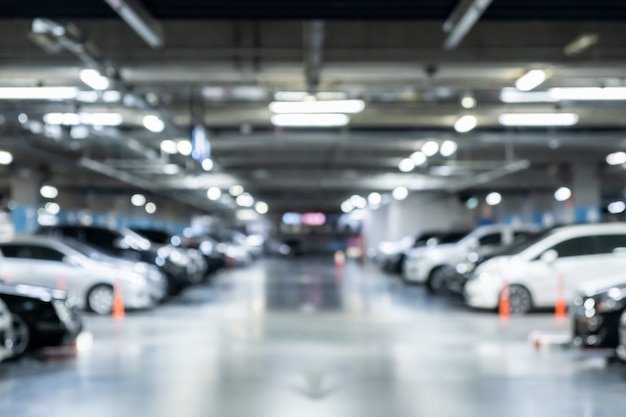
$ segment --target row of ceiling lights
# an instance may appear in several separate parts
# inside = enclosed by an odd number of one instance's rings
[[[449,140],[444,141],[441,145],[436,140],[429,140],[424,143],[419,151],[412,153],[409,158],[405,158],[400,161],[398,167],[401,172],[410,172],[416,167],[424,165],[427,161],[428,157],[432,157],[439,153],[444,157],[451,157],[457,150],[457,146],[456,142]]]

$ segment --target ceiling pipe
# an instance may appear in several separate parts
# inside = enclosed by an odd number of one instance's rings
[[[161,25],[145,8],[138,0],[105,0],[105,2],[110,5],[130,27],[152,48],[160,48],[164,45],[163,29]]]
[[[305,40],[305,44],[306,48],[305,53],[305,74],[308,92],[313,95],[316,94],[319,86],[320,80],[321,69],[323,61],[323,51],[325,35],[325,23],[320,20],[316,20],[307,25]]]
[[[448,33],[448,36],[444,43],[444,49],[449,50],[455,49],[461,42],[467,34],[473,27],[491,3],[493,0],[461,0],[456,7],[448,19],[444,23],[443,28],[444,32]]]

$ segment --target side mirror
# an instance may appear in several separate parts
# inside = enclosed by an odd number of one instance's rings
[[[549,265],[551,265],[555,263],[558,258],[558,253],[555,249],[550,249],[542,254],[540,258],[541,261]]]
[[[79,261],[75,257],[71,256],[65,256],[63,259],[63,263],[73,266],[79,266],[81,265]]]

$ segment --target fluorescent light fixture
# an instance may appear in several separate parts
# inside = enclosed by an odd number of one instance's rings
[[[212,201],[216,201],[220,199],[222,192],[218,187],[210,187],[207,191],[207,198]]]
[[[85,139],[89,137],[90,132],[88,127],[83,125],[79,125],[75,126],[72,126],[69,132],[71,138],[77,140]]]
[[[184,156],[188,156],[191,155],[192,151],[192,145],[190,141],[186,140],[182,140],[177,143],[177,152]]]
[[[343,100],[347,99],[348,95],[344,92],[317,92],[316,96],[318,100]]]
[[[163,131],[165,127],[165,123],[156,115],[146,115],[143,119],[143,124],[145,128],[154,133],[158,133]]]
[[[172,140],[163,140],[160,145],[160,148],[163,153],[170,154],[175,154],[178,152],[177,145],[176,141]]]
[[[291,212],[287,212],[283,214],[282,219],[282,223],[286,225],[301,225],[302,223],[301,216],[299,213]]]
[[[567,187],[561,187],[555,191],[554,196],[555,200],[562,202],[568,200],[571,196],[572,195],[571,190]]]
[[[462,98],[461,103],[462,107],[466,109],[471,109],[475,107],[477,103],[475,98],[469,95]]]
[[[255,210],[260,214],[265,214],[269,211],[269,207],[268,204],[262,201],[260,201],[255,204]]]
[[[570,56],[578,55],[597,43],[599,40],[599,35],[594,33],[589,33],[581,35],[565,46],[563,51],[565,55]]]
[[[99,98],[99,93],[96,91],[90,90],[88,91],[78,91],[76,95],[76,100],[81,101],[79,102],[93,103],[97,102]]]
[[[623,213],[626,209],[626,204],[622,201],[616,201],[611,203],[610,203],[607,208],[610,214],[616,214]]]
[[[554,102],[558,102],[558,99],[554,98],[548,91],[537,91],[525,92],[517,90],[516,88],[509,87],[507,88],[503,88],[500,93],[500,100],[505,103],[525,103]]]
[[[10,152],[2,150],[0,150],[0,165],[7,165],[11,164],[13,160],[13,156]]]
[[[174,175],[180,172],[180,167],[176,164],[168,164],[163,167],[163,173],[169,175]]]
[[[149,214],[153,214],[156,212],[157,208],[156,204],[152,202],[148,202],[145,206],[145,211]]]
[[[439,150],[439,146],[438,142],[434,141],[427,141],[422,145],[421,149],[422,153],[428,157],[431,157],[435,155]]]
[[[427,156],[421,151],[416,151],[410,155],[410,159],[411,159],[415,166],[420,166],[427,162]]]
[[[565,100],[578,101],[593,101],[626,100],[626,87],[607,87],[603,88],[597,87],[575,87],[573,88],[553,88],[547,91],[550,97],[557,101]]]
[[[572,126],[578,123],[579,118],[577,114],[573,113],[506,113],[500,115],[498,118],[500,124],[504,126]]]
[[[365,105],[363,100],[332,100],[328,101],[311,101],[289,102],[274,102],[270,103],[269,108],[271,112],[279,114],[306,113],[306,114],[333,113],[351,114],[363,112]]]
[[[79,91],[79,89],[75,87],[0,87],[0,99],[15,100],[70,100],[75,99]]]
[[[528,91],[532,90],[540,85],[547,79],[547,75],[546,71],[538,69],[534,69],[536,70],[531,70],[526,73],[517,80],[515,85],[518,90],[523,91]]]
[[[146,203],[146,198],[144,195],[140,194],[134,194],[131,198],[131,204],[136,207],[140,207],[145,205]]]
[[[244,193],[237,196],[236,201],[237,205],[241,206],[242,207],[252,207],[254,204],[254,200],[252,196],[248,193]]]
[[[395,199],[400,201],[406,199],[408,195],[408,190],[405,186],[400,186],[395,188],[392,192],[392,197]]]
[[[445,140],[441,145],[439,150],[441,155],[445,157],[448,157],[454,154],[457,150],[457,146],[456,142],[449,140]]]
[[[40,195],[45,198],[49,199],[53,199],[57,197],[58,195],[58,190],[56,187],[49,185],[45,185],[40,188]]]
[[[203,160],[201,164],[204,171],[211,171],[214,167],[214,163],[212,160],[212,159],[207,158]]]
[[[121,101],[122,95],[119,91],[112,90],[110,91],[104,91],[102,94],[102,100],[107,103],[113,103]]]
[[[235,212],[235,214],[236,218],[240,221],[252,221],[256,220],[258,216],[255,210],[249,209],[240,209]]]
[[[160,48],[163,44],[163,30],[159,22],[155,20],[141,4],[140,2],[125,0],[126,1],[114,0],[105,0],[136,33],[149,45],[153,48]]]
[[[375,206],[380,205],[382,201],[382,197],[380,193],[374,192],[373,192],[368,195],[368,203],[371,205]]]
[[[43,119],[46,124],[55,125],[65,125],[69,126],[82,125],[117,126],[123,124],[123,117],[117,113],[48,113],[44,115]]]
[[[477,120],[475,116],[469,115],[465,115],[457,120],[454,126],[455,130],[460,133],[466,133],[474,129],[477,125]]]
[[[351,212],[355,207],[348,199],[341,204],[341,209],[343,213],[347,213]]]
[[[626,152],[625,152],[619,151],[621,152],[615,152],[608,155],[607,154],[606,160],[607,164],[612,165],[618,165],[625,164],[626,162]]]
[[[235,197],[240,195],[244,192],[244,188],[240,185],[234,185],[229,188],[229,192],[232,196],[236,196]]]
[[[60,211],[60,205],[54,202],[49,202],[45,204],[45,210],[50,214],[55,215],[59,213]]]
[[[501,194],[496,192],[491,192],[493,193],[489,193],[486,197],[486,203],[491,206],[494,206],[500,204],[502,200],[502,198]]]
[[[344,114],[274,114],[271,119],[272,123],[276,126],[289,127],[338,127],[347,125],[350,120],[348,116]]]
[[[309,95],[309,93],[305,91],[279,91],[274,94],[275,100],[280,101],[302,101],[306,99]]]
[[[109,88],[110,84],[110,80],[106,77],[101,74],[98,70],[92,69],[82,69],[79,74],[80,79],[87,85],[95,90],[105,90]]]
[[[402,172],[406,173],[412,171],[415,167],[415,165],[413,161],[409,158],[404,158],[406,159],[403,159],[399,162],[398,169]]]

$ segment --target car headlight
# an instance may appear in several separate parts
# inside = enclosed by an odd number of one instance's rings
[[[61,322],[67,325],[67,324],[72,322],[72,315],[70,309],[63,300],[53,300],[52,304],[55,311]]]
[[[622,289],[618,288],[611,288],[606,294],[601,297],[597,304],[596,308],[598,312],[612,312],[620,310],[626,307],[626,298],[624,298],[624,294]]]
[[[475,264],[471,262],[466,262],[462,263],[459,263],[456,267],[456,272],[459,274],[464,275],[473,271],[475,267]]]
[[[190,262],[190,260],[188,256],[184,254],[177,250],[171,252],[169,258],[172,263],[178,266],[184,267],[188,265]]]

